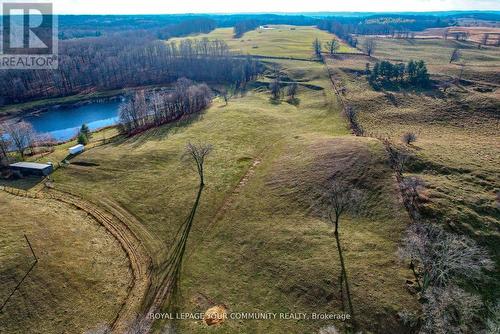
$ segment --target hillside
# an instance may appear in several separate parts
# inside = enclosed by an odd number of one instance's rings
[[[432,283],[426,270],[442,265],[431,261],[426,267],[401,255],[409,228],[425,222],[457,237],[456,244],[469,246],[467,235],[485,249],[480,275],[456,283],[471,295],[470,317],[464,320],[449,300],[470,295],[458,294],[444,301],[443,319],[453,314],[460,326],[437,330],[435,334],[470,333],[471,327],[485,333],[487,320],[494,321],[494,308],[498,300],[499,230],[499,92],[500,49],[492,46],[478,47],[472,42],[435,39],[397,39],[359,35],[356,49],[329,32],[312,26],[270,25],[256,28],[235,39],[233,29],[225,27],[166,40],[155,34],[147,35],[153,42],[128,53],[127,35],[120,36],[121,65],[136,57],[155,58],[138,75],[149,73],[136,84],[133,66],[123,72],[131,76],[130,87],[27,102],[0,109],[4,113],[90,98],[124,94],[115,125],[88,134],[78,126],[78,135],[63,143],[39,143],[26,156],[27,162],[52,163],[55,170],[48,178],[22,177],[6,170],[0,182],[0,301],[7,300],[0,314],[0,332],[14,333],[298,333],[416,333],[429,317],[427,292],[448,287]],[[413,86],[404,81],[405,72],[390,85],[376,85],[367,78],[376,63],[384,59],[394,63],[423,60],[430,75],[426,85]],[[212,325],[207,318],[193,316],[216,310],[225,312],[229,317]],[[423,242],[415,247],[421,252],[449,253],[447,249]],[[334,39],[341,43],[336,55],[326,54],[325,43]],[[371,57],[360,51],[370,38],[377,44]],[[67,150],[78,142],[86,145],[84,152],[73,157]],[[24,235],[30,240],[38,260],[25,277],[33,259]],[[450,55],[457,46],[461,51],[461,61],[449,62]],[[320,40],[323,52],[313,53],[313,41]],[[274,314],[270,319],[250,319],[254,314]],[[410,132],[417,140],[404,144],[402,137]],[[21,151],[5,153],[6,160],[25,154]],[[415,181],[411,199],[405,182]],[[122,24],[127,27],[136,21],[126,15]],[[339,218],[339,233],[334,233],[334,219]],[[187,318],[168,320],[170,315],[182,314]],[[192,81],[175,77],[181,74],[192,75]],[[430,14],[426,24],[439,25]],[[401,161],[394,161],[394,151],[401,153]],[[151,24],[145,15],[139,26]],[[159,118],[161,106],[169,117]],[[170,58],[163,63],[155,52]],[[140,41],[139,29],[132,35]],[[360,128],[354,128],[352,115]]]

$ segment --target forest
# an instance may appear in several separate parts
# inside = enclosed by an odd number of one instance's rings
[[[215,40],[184,40],[178,43],[158,41],[154,35],[140,31],[124,32],[99,37],[67,40],[60,43],[59,69],[55,71],[50,70],[36,71],[1,71],[0,76],[0,100],[5,104],[16,103],[39,98],[47,98],[71,95],[98,90],[108,90],[154,84],[169,84],[182,77],[198,81],[224,83],[228,83],[238,86],[243,85],[261,70],[259,64],[250,57],[244,58],[232,57],[225,41]]]
[[[123,132],[132,135],[149,128],[171,122],[184,116],[202,111],[210,104],[212,97],[212,92],[206,84],[196,84],[186,78],[180,78],[174,85],[172,90],[149,91],[141,90],[127,97],[126,101],[120,108],[120,127]]]

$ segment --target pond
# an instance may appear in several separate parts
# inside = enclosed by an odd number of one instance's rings
[[[47,134],[57,141],[66,141],[76,136],[82,124],[87,124],[91,131],[101,128],[117,124],[118,118],[120,101],[106,101],[108,102],[86,104],[84,105],[66,108],[53,108],[35,115],[30,115],[23,119],[31,124],[36,132],[42,134]]]

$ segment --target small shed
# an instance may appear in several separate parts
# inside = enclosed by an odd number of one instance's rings
[[[11,171],[19,173],[23,176],[27,176],[31,175],[38,176],[47,176],[53,172],[53,164],[47,164],[27,162],[19,162],[8,165]]]
[[[84,151],[84,145],[80,144],[74,146],[69,148],[69,153],[72,155],[76,155]]]

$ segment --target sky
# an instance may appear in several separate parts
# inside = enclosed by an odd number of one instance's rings
[[[500,10],[500,0],[244,0],[117,0],[52,0],[55,12],[59,14],[162,14],[185,13],[225,13],[266,12],[309,12],[330,11],[334,12],[345,11],[361,11],[365,12],[392,11],[437,11],[460,10]]]

